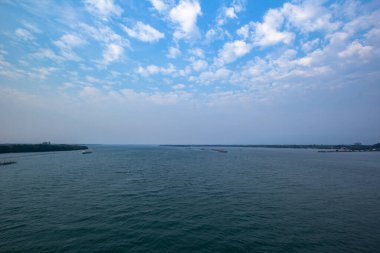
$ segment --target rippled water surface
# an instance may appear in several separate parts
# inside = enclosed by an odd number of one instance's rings
[[[97,251],[130,252],[380,252],[380,153],[319,153],[314,150],[241,148],[228,148],[228,153],[184,148],[148,146],[93,146],[93,154],[83,155],[78,151],[47,153],[37,153],[0,155],[0,159],[16,160],[17,164],[0,167],[0,252],[92,252]]]

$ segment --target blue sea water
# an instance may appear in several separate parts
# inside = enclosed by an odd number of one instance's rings
[[[319,153],[314,150],[247,148],[226,148],[228,153],[188,148],[149,146],[92,146],[93,154],[84,155],[77,151],[41,153],[7,154],[0,155],[0,160],[16,160],[17,164],[0,167],[0,252],[322,252],[380,252],[380,152],[346,153]]]

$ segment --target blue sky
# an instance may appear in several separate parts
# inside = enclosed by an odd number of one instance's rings
[[[250,0],[147,0],[19,1],[2,0],[0,4],[0,111],[1,122],[0,142],[38,142],[45,141],[75,143],[152,143],[277,144],[380,142],[380,2],[345,0],[338,1],[316,0],[292,1]]]

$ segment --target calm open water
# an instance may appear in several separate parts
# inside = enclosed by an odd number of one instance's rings
[[[364,153],[319,153],[314,150],[286,149],[230,148],[226,154],[207,150],[203,151],[186,148],[147,146],[93,146],[94,154],[84,155],[77,151],[48,153],[8,154],[0,155],[0,160],[7,158],[17,160],[17,164],[0,167],[0,252],[94,252],[98,251],[127,252],[314,252],[380,252],[380,152]]]

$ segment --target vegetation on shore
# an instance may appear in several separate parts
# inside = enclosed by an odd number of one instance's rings
[[[83,150],[88,149],[88,147],[83,145],[57,144],[44,143],[40,144],[0,144],[0,153],[12,153],[33,152],[40,152],[59,151],[66,151],[79,150]]]

